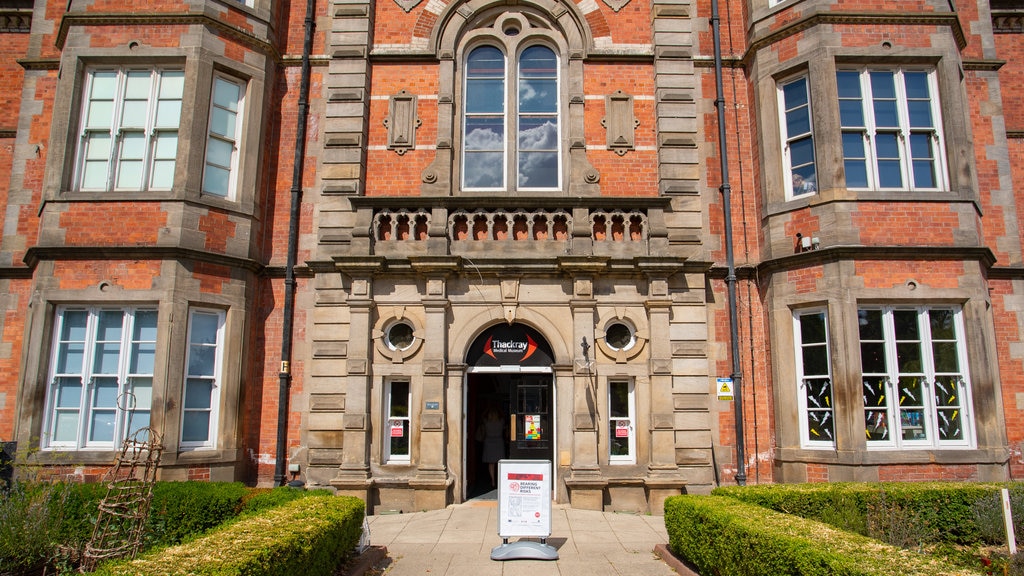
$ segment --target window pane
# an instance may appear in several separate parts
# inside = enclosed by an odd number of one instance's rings
[[[391,391],[389,413],[390,417],[409,417],[409,384],[406,382],[393,382],[391,385]]]
[[[115,420],[115,412],[111,411],[95,411],[91,412],[89,438],[89,442],[113,442],[114,438]]]
[[[504,55],[498,48],[491,46],[483,46],[475,49],[471,52],[467,60],[467,74],[472,77],[504,77],[505,73],[504,66]]]
[[[112,408],[116,407],[119,390],[117,378],[96,378],[94,382],[94,388],[92,406],[95,408]]]
[[[865,425],[866,439],[869,441],[885,441],[889,439],[888,419],[886,410],[879,410],[869,409],[865,411]]]
[[[236,83],[227,81],[226,79],[219,77],[215,79],[214,95],[213,102],[215,106],[237,113],[241,92],[241,87]]]
[[[928,82],[928,73],[923,71],[906,71],[903,75],[907,98],[912,99],[930,99],[930,90]]]
[[[806,415],[809,440],[830,442],[834,442],[834,419],[831,411],[821,411],[809,410]]]
[[[861,342],[860,346],[861,354],[861,363],[863,372],[868,373],[881,373],[886,371],[886,360],[884,347],[884,343],[880,342]]]
[[[107,343],[97,344],[95,357],[94,361],[93,372],[97,374],[116,374],[119,368],[120,346],[119,342]]]
[[[134,345],[131,362],[130,372],[134,374],[151,374],[154,372],[155,352],[155,343],[149,342],[139,343]]]
[[[783,86],[784,104],[786,109],[789,110],[808,104],[806,84],[806,79],[802,78],[801,79],[791,82]]]
[[[143,173],[143,155],[145,151],[145,135],[140,132],[137,133],[127,133],[123,135],[120,150],[120,157],[117,168],[117,182],[116,187],[120,189],[141,189]]]
[[[897,108],[897,104],[895,100],[880,100],[876,99],[873,103],[873,108],[875,125],[879,127],[889,128],[898,127],[899,123]]]
[[[882,340],[884,337],[882,317],[882,311],[874,309],[860,309],[858,313],[859,335],[861,340]]]
[[[862,102],[859,100],[840,100],[839,104],[841,124],[843,128],[863,128],[865,125]]]
[[[894,73],[890,71],[871,71],[869,75],[872,95],[873,99],[896,99]]]
[[[521,79],[519,85],[519,112],[524,113],[531,113],[546,112],[553,113],[557,111],[557,82],[553,79],[533,79],[529,80]]]
[[[179,124],[182,104],[180,100],[162,100],[158,103],[155,126],[159,128],[177,128]]]
[[[57,398],[55,403],[57,408],[78,408],[81,406],[82,384],[81,379],[77,378],[59,378],[57,382]]]
[[[152,74],[150,71],[137,71],[129,71],[126,75],[124,98],[130,100],[148,100],[150,94],[150,90]]]
[[[911,135],[910,140],[914,182],[914,186],[920,188],[932,188],[936,187],[936,180],[935,176],[931,134],[924,134],[916,133]]]
[[[159,99],[181,99],[184,93],[184,72],[180,70],[164,70],[161,74]]]
[[[955,342],[933,342],[932,346],[933,354],[934,368],[936,372],[949,373],[959,372],[959,365],[957,347],[957,343]]]
[[[207,165],[204,175],[203,186],[203,192],[224,197],[228,196],[230,177],[230,171],[226,169],[210,165]]]
[[[74,412],[60,412],[56,414],[56,419],[54,427],[54,436],[53,440],[56,442],[77,442],[79,412]]]
[[[927,433],[926,420],[923,410],[900,410],[900,424],[902,431],[902,440],[927,440]]]
[[[409,456],[409,420],[401,420],[402,436],[395,435],[390,429],[388,431],[390,446],[389,452],[391,456]]]
[[[504,150],[504,119],[500,117],[471,117],[466,119],[466,136],[464,144],[466,150],[476,150],[499,151]]]
[[[71,373],[79,373],[83,370],[84,350],[84,343],[69,343],[61,346],[58,355],[56,372],[64,374]]]
[[[907,103],[909,115],[909,122],[911,127],[916,128],[932,128],[933,126],[930,101],[918,101],[912,100]]]
[[[233,138],[235,134],[235,123],[237,115],[233,112],[219,108],[214,108],[212,112],[210,124],[210,132],[223,137]]]
[[[479,113],[503,113],[505,100],[504,85],[504,79],[476,79],[472,78],[467,80],[466,112],[470,114]]]
[[[802,350],[802,361],[805,375],[828,375],[829,366],[826,346],[822,345],[815,345],[813,346],[804,346]]]
[[[503,186],[503,162],[504,156],[502,152],[494,152],[476,153],[466,152],[465,157],[464,177],[466,188],[497,188]]]
[[[557,150],[558,144],[557,126],[555,120],[549,117],[521,117],[519,128],[519,149],[524,150]]]
[[[798,140],[794,140],[790,145],[791,162],[794,167],[812,163],[814,162],[814,150],[812,138],[803,138]]]
[[[184,407],[187,410],[205,410],[211,408],[211,398],[213,390],[213,382],[207,379],[188,378],[186,384]]]
[[[112,123],[113,109],[113,101],[98,101],[94,100],[89,102],[86,114],[86,127],[89,129],[109,129]]]
[[[805,314],[800,316],[801,343],[805,344],[822,343],[826,342],[825,323],[825,318],[823,313],[816,313],[814,314]]]
[[[837,86],[839,98],[848,98],[861,99],[861,94],[860,73],[856,71],[837,71]]]
[[[862,161],[850,160],[843,163],[846,175],[846,182],[848,187],[853,188],[863,188],[868,186],[868,181],[866,164]]]
[[[918,322],[918,314],[916,310],[896,310],[892,312],[895,335],[897,340],[916,340],[920,339],[920,330]]]
[[[206,162],[210,164],[220,167],[230,168],[232,162],[232,158],[234,150],[232,143],[211,137],[208,141]]]
[[[557,153],[524,152],[519,154],[519,183],[520,187],[543,188],[553,188],[558,186],[558,158]]]
[[[86,138],[85,147],[85,159],[81,188],[86,189],[106,189],[107,183],[111,140],[109,134],[91,134]]]
[[[126,100],[123,106],[120,124],[123,127],[140,129],[146,127],[146,123],[148,108],[148,101],[144,100]]]
[[[191,316],[192,323],[191,328],[190,342],[194,344],[213,344],[217,342],[217,333],[219,329],[220,322],[220,318],[217,314],[193,312]]]
[[[897,356],[897,368],[901,373],[912,372],[920,372],[923,370],[920,344],[916,342],[904,342],[896,344]]]
[[[955,315],[953,310],[943,309],[932,309],[928,311],[930,330],[933,339],[950,340],[956,338],[955,327]]]
[[[792,136],[807,133],[811,131],[809,112],[809,107],[804,107],[786,112],[786,125],[787,135]]]
[[[199,412],[185,412],[183,420],[182,439],[183,442],[204,442],[208,441],[209,437],[210,413],[205,411]]]
[[[191,376],[213,376],[214,374],[216,355],[216,348],[212,346],[191,345],[189,352],[188,373]]]
[[[132,379],[131,391],[135,398],[135,411],[148,410],[152,407],[152,378],[134,377]]]
[[[628,388],[628,383],[624,382],[611,382],[609,385],[609,415],[613,418],[629,418]]]

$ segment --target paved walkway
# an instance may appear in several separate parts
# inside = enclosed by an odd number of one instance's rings
[[[491,575],[562,576],[677,576],[676,572],[654,554],[655,545],[668,543],[663,517],[580,510],[557,504],[552,506],[552,531],[547,543],[559,551],[558,561],[494,561],[490,559],[491,548],[502,543],[497,533],[497,504],[492,501],[471,501],[441,510],[406,514],[368,516],[372,546],[386,546],[390,562],[384,574],[388,576],[434,575],[449,576],[487,576]]]

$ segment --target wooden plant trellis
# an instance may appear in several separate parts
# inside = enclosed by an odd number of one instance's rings
[[[82,572],[92,571],[101,560],[135,556],[141,546],[144,529],[149,514],[153,487],[163,448],[159,434],[149,426],[138,430],[125,439],[121,451],[112,468],[106,475],[107,493],[99,505],[99,512],[92,536],[83,554]]]

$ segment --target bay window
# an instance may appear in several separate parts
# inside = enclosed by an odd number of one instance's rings
[[[69,307],[58,309],[55,320],[54,343],[47,390],[47,420],[42,444],[44,448],[60,449],[119,448],[124,438],[149,425],[151,407],[157,327],[157,313],[155,309],[127,307]]]
[[[97,68],[87,71],[78,149],[76,188],[84,191],[139,190],[169,190],[173,185],[184,84],[184,70],[174,69]]]
[[[806,447],[835,447],[835,413],[830,359],[828,345],[828,327],[826,314],[823,310],[798,311],[794,316],[795,321],[794,330],[796,341],[796,374],[799,391],[800,427],[802,444]]]
[[[935,71],[909,68],[841,68],[836,71],[840,116],[842,145],[847,188],[915,190],[933,190],[946,188],[943,146]]]
[[[970,416],[970,383],[967,371],[961,311],[958,307],[866,307],[858,310],[865,432],[868,448],[969,447],[973,441],[973,423]]]
[[[191,448],[215,448],[221,381],[221,366],[223,351],[224,312],[217,310],[194,309],[189,312],[188,343],[185,362],[186,367],[182,406],[181,446]]]

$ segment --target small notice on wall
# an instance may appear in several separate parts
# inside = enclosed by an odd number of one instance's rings
[[[525,440],[541,440],[541,432],[540,415],[524,415],[525,433]]]
[[[732,401],[734,397],[733,386],[733,382],[732,378],[717,378],[718,398],[720,400]]]
[[[390,432],[390,437],[404,437],[404,428],[402,420],[389,420]]]

